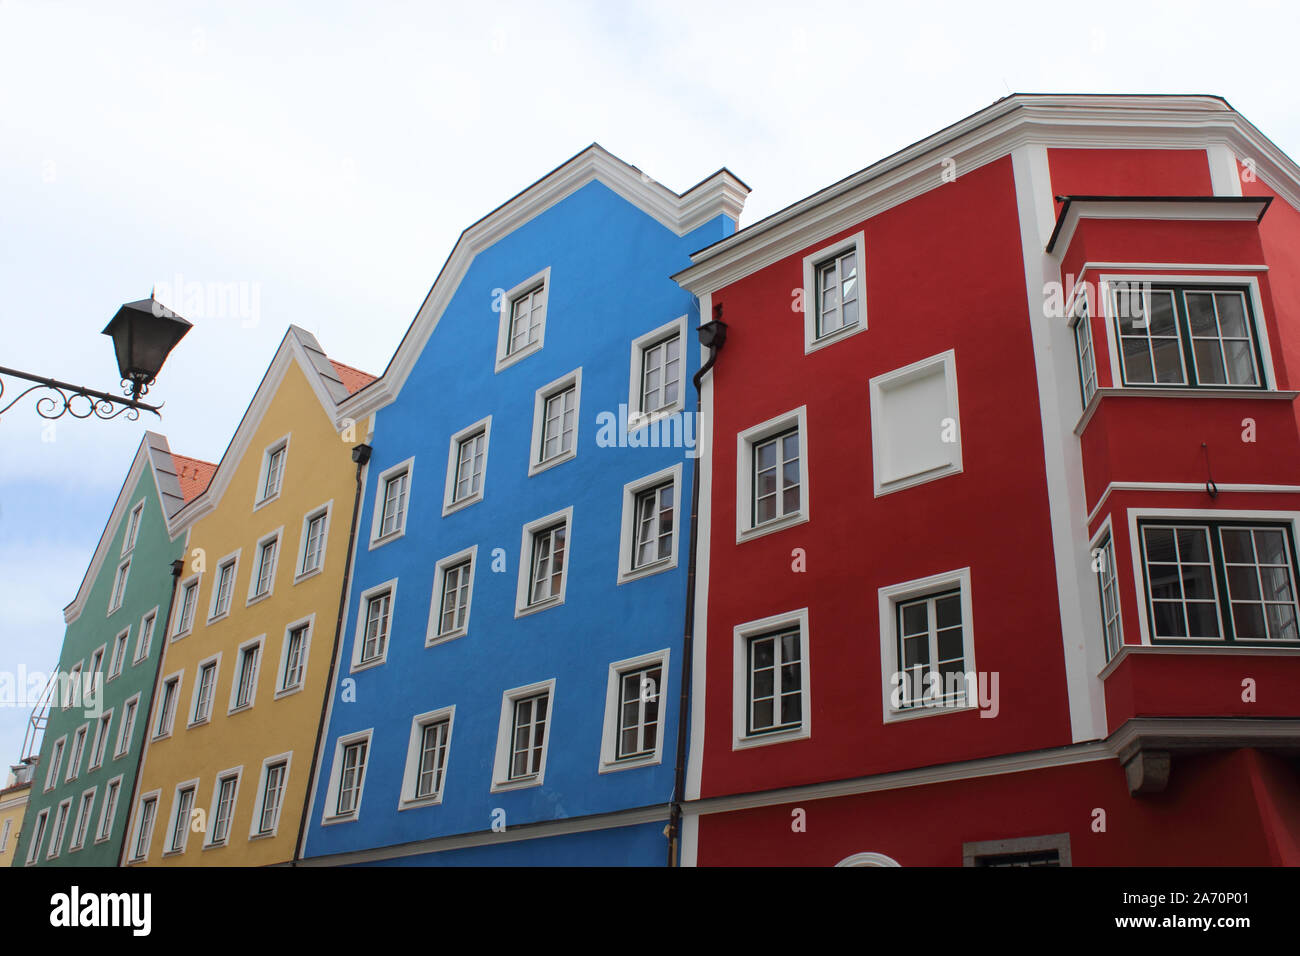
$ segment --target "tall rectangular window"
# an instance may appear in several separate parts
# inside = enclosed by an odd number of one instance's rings
[[[1073,332],[1076,348],[1077,367],[1081,390],[1082,403],[1085,408],[1098,387],[1090,320],[1086,295],[1081,294],[1076,303],[1073,314]]]
[[[83,793],[78,805],[77,813],[75,817],[72,838],[70,842],[70,850],[80,849],[84,843],[94,798],[94,790]]]
[[[285,652],[284,670],[280,690],[287,690],[299,686],[302,682],[305,669],[305,651],[309,625],[303,624],[292,628],[289,632],[286,639],[288,643]]]
[[[170,838],[169,850],[174,852],[183,851],[185,848],[191,820],[195,795],[195,787],[187,787],[178,791],[175,817]]]
[[[545,315],[546,293],[545,284],[541,283],[514,298],[510,303],[510,317],[507,354],[512,355],[540,342]]]
[[[510,757],[509,780],[515,780],[536,775],[540,771],[544,751],[546,726],[549,703],[549,692],[538,694],[514,701],[514,715]]]
[[[340,782],[337,804],[337,813],[341,815],[354,813],[358,807],[364,776],[368,747],[368,740],[363,740],[347,745],[343,749]]]
[[[240,650],[235,697],[233,704],[234,709],[251,706],[255,690],[260,648],[260,645],[251,645]]]
[[[260,597],[270,593],[273,583],[278,545],[278,537],[274,537],[259,544],[254,578],[252,598]]]
[[[33,833],[26,860],[29,865],[37,860],[45,833],[49,811],[46,809],[39,812],[36,818]]]
[[[477,495],[481,491],[487,439],[485,430],[459,440],[456,453],[457,461],[455,472],[452,503]]]
[[[65,800],[59,804],[55,812],[55,821],[51,831],[50,843],[47,853],[47,858],[54,858],[60,853],[70,810],[70,800]]]
[[[1097,573],[1107,660],[1113,658],[1119,651],[1123,643],[1120,620],[1120,609],[1117,588],[1117,579],[1112,536],[1107,535],[1103,542],[1094,551],[1094,560]]]
[[[180,677],[172,677],[165,681],[162,687],[161,698],[159,709],[159,717],[154,736],[160,737],[168,735],[172,732],[176,700],[180,681]]]
[[[117,634],[114,642],[108,677],[112,679],[120,675],[124,664],[129,636],[129,628]]]
[[[217,669],[217,661],[211,661],[201,664],[198,677],[193,722],[198,723],[208,720],[211,716]]]
[[[257,831],[260,835],[274,832],[278,824],[278,820],[287,771],[287,762],[278,762],[266,767],[264,786],[261,797]]]
[[[416,781],[415,798],[420,799],[434,796],[441,792],[442,781],[446,763],[446,758],[450,727],[450,719],[443,719],[427,724],[422,728],[420,746],[418,771]]]
[[[211,834],[209,842],[214,845],[224,844],[228,838],[231,820],[233,815],[235,795],[239,777],[233,775],[219,779],[213,817]]]
[[[51,790],[57,784],[66,742],[66,738],[60,738],[55,741],[44,787],[46,791]]]
[[[748,640],[748,687],[747,734],[755,734],[798,727],[802,721],[802,661],[800,628],[795,628],[753,637]]]
[[[151,649],[153,634],[157,616],[156,611],[150,611],[142,620],[133,664],[147,659]]]
[[[544,398],[543,423],[538,462],[543,463],[572,451],[576,434],[576,408],[577,398],[576,387],[570,386]]]
[[[666,338],[642,350],[642,356],[639,412],[648,415],[678,402],[681,385],[681,334],[674,333]]]
[[[101,766],[103,762],[109,734],[112,716],[112,711],[108,711],[99,717],[96,724],[96,731],[92,744],[89,762],[89,769],[95,769]]]
[[[123,602],[131,563],[129,558],[120,564],[116,571],[108,609],[110,613],[120,608]]]
[[[799,512],[801,500],[800,431],[796,428],[753,444],[753,522],[755,526]]]
[[[633,570],[640,569],[671,557],[674,543],[674,482],[670,481],[637,494],[635,509],[635,535],[633,545]]]
[[[143,501],[130,512],[121,550],[122,557],[128,554],[134,549],[138,536],[144,506]]]
[[[324,548],[327,516],[326,512],[322,511],[308,518],[305,534],[305,540],[302,564],[299,573],[305,574],[318,569],[321,565]]]
[[[120,792],[120,780],[116,779],[109,782],[101,812],[96,841],[107,839],[111,834]]]
[[[260,500],[265,501],[275,497],[279,494],[281,487],[284,463],[287,451],[287,446],[281,445],[267,453],[265,472]]]
[[[88,725],[84,725],[75,732],[69,758],[66,780],[74,780],[79,773],[81,760],[84,754],[84,749],[88,733]]]
[[[196,603],[197,603],[198,581],[196,580],[185,585],[183,589],[175,634],[181,634],[189,632],[192,628]]]
[[[443,590],[439,620],[439,634],[446,634],[464,627],[468,618],[472,562],[467,560],[445,569],[443,573]]]
[[[619,674],[620,691],[618,736],[616,758],[621,760],[643,756],[654,752],[657,746],[659,722],[659,698],[662,679],[662,665],[656,664],[650,666],[630,669]]]
[[[385,590],[371,596],[366,600],[364,622],[363,638],[359,663],[365,663],[383,658],[385,654],[390,622],[392,594],[391,590]]]
[[[528,605],[535,605],[552,601],[562,594],[565,569],[567,529],[567,522],[563,522],[533,533],[533,542]]]
[[[220,565],[217,572],[217,580],[211,617],[215,618],[226,614],[229,610],[234,581],[236,565],[233,559]]]
[[[124,704],[123,716],[119,729],[119,733],[115,747],[114,756],[119,757],[129,752],[134,732],[134,727],[138,713],[139,695],[129,700]]]
[[[409,472],[403,471],[386,479],[383,486],[381,519],[379,533],[380,538],[404,529]]]
[[[817,265],[817,334],[819,338],[858,324],[859,305],[858,262],[856,248],[832,257]]]
[[[157,798],[152,796],[142,800],[133,853],[133,859],[138,860],[144,859],[148,853],[157,806]]]
[[[901,676],[900,709],[924,706],[960,706],[966,703],[966,661],[961,592],[960,588],[898,603],[896,609],[897,657]]]

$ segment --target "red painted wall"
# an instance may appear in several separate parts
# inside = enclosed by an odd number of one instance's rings
[[[1053,195],[1160,196],[1213,195],[1207,152],[1203,149],[1127,149],[1049,148],[1047,152]]]

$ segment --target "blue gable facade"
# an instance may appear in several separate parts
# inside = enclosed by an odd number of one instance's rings
[[[373,410],[377,440],[364,470],[353,567],[301,855],[319,862],[663,865],[668,848],[663,832],[673,787],[693,446],[697,433],[691,377],[699,362],[697,306],[669,276],[689,264],[689,253],[734,232],[746,188],[724,170],[678,196],[594,145],[465,232],[384,376],[342,410],[358,420]]]

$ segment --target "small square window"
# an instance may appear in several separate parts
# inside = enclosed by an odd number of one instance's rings
[[[567,583],[567,571],[571,541],[572,508],[524,525],[516,609],[516,617],[563,604]]]
[[[536,391],[532,437],[532,453],[528,472],[531,476],[575,458],[578,450],[581,384],[581,368],[544,386]]]
[[[737,439],[737,542],[806,522],[809,517],[808,486],[808,434],[805,406],[741,432]]]
[[[492,792],[541,785],[544,778],[555,683],[554,679],[506,691],[503,697]]]
[[[495,371],[498,372],[541,349],[544,343],[547,306],[550,290],[550,271],[549,267],[508,290],[497,290],[494,306],[500,311],[500,321]]]
[[[477,549],[477,545],[438,561],[434,577],[434,586],[426,646],[463,636],[468,630],[472,597],[473,580]]]
[[[378,478],[373,516],[370,548],[374,548],[403,536],[405,531],[414,465],[414,459],[410,458],[382,472]]]
[[[733,749],[804,738],[810,735],[808,616],[807,608],[743,624],[734,630],[733,725]]]
[[[803,258],[804,281],[803,306],[805,321],[805,354],[867,328],[865,292],[865,233],[856,233]]]
[[[483,499],[491,425],[491,415],[452,435],[450,442],[443,510],[445,516]]]
[[[413,719],[402,790],[402,807],[432,805],[441,802],[454,714],[454,706],[419,715]]]

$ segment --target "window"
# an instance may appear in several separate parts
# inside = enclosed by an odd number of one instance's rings
[[[296,579],[300,579],[317,572],[323,567],[327,540],[329,515],[332,507],[332,502],[311,512],[304,519]]]
[[[549,267],[501,294],[497,302],[500,313],[500,322],[495,371],[499,372],[543,347],[548,298],[550,288]]]
[[[156,816],[158,796],[156,792],[142,799],[138,816],[132,853],[132,860],[137,861],[142,860],[147,857],[152,837],[152,831]]]
[[[261,779],[259,783],[259,799],[254,814],[250,838],[273,836],[277,831],[279,814],[287,781],[290,755],[285,754],[266,759],[263,764]]]
[[[258,488],[258,494],[255,507],[266,503],[278,497],[281,489],[287,453],[288,436],[269,448],[265,453]]]
[[[252,603],[271,594],[273,589],[275,572],[277,564],[279,539],[281,528],[258,541],[253,572],[251,576],[248,603]]]
[[[1300,642],[1297,620],[1295,545],[1289,525],[1267,523],[1143,521],[1139,525],[1150,631],[1153,641],[1190,642]]]
[[[49,810],[45,809],[40,811],[35,820],[32,839],[29,845],[26,861],[28,865],[35,863],[38,858],[44,836],[47,823]]]
[[[229,711],[233,712],[253,706],[256,691],[259,668],[261,645],[263,638],[259,638],[240,646],[237,659],[235,678],[233,684]]]
[[[210,815],[211,822],[207,842],[207,846],[221,846],[227,843],[236,800],[239,780],[239,773],[237,769],[219,774],[214,791],[213,803]]]
[[[237,555],[222,561],[218,566],[210,611],[209,620],[215,620],[229,613],[237,566]]]
[[[135,548],[144,507],[143,500],[135,506],[129,515],[120,554],[124,557]]]
[[[140,693],[125,701],[122,720],[119,727],[119,732],[114,753],[114,758],[122,756],[129,752],[134,734],[139,708]]]
[[[866,328],[867,324],[864,281],[865,233],[857,233],[816,251],[803,259],[803,303],[805,334],[805,354]]]
[[[1098,582],[1106,656],[1108,661],[1118,653],[1123,643],[1113,543],[1112,536],[1108,532],[1098,546],[1093,549],[1093,567],[1098,576]]]
[[[146,659],[150,653],[154,629],[157,617],[157,609],[147,613],[142,620],[138,638],[136,651],[133,664],[138,663]]]
[[[1087,296],[1082,292],[1078,297],[1073,308],[1071,322],[1076,349],[1077,365],[1081,390],[1082,403],[1085,408],[1098,388]]]
[[[977,688],[971,626],[970,568],[949,572],[879,589],[883,708],[885,722],[978,707],[980,702]]]
[[[372,527],[371,544],[372,548],[404,535],[414,461],[412,457],[380,474]]]
[[[61,709],[66,710],[76,701],[80,699],[82,692],[81,676],[82,672],[82,663],[78,662],[68,673],[66,682],[62,691]]]
[[[791,526],[808,520],[808,459],[806,409],[802,407],[738,434],[737,459],[737,541],[744,540]]]
[[[305,676],[312,619],[289,625],[286,631],[280,669],[280,678],[277,697],[286,692],[301,689]]]
[[[155,732],[155,737],[166,737],[172,733],[175,709],[181,676],[178,674],[165,680],[162,687],[158,721]]]
[[[54,742],[49,768],[44,787],[45,792],[53,789],[57,782],[67,737],[61,737]]]
[[[372,730],[362,732],[339,738],[336,744],[335,758],[330,781],[330,798],[326,801],[325,823],[340,822],[358,816],[363,790]]]
[[[196,577],[182,585],[181,597],[176,625],[175,636],[180,636],[186,634],[192,629],[199,585],[199,581]]]
[[[0,829],[0,853],[4,853],[7,849],[8,844],[13,822],[13,818],[8,818],[4,820],[2,831]]]
[[[449,749],[454,708],[445,708],[416,716],[413,720],[402,790],[402,807],[440,803]]]
[[[1264,388],[1260,371],[1263,358],[1246,289],[1198,285],[1169,285],[1140,281],[1108,282],[1119,340],[1121,367],[1124,385],[1164,385],[1194,387]]]
[[[119,609],[123,603],[131,562],[129,558],[119,565],[116,572],[112,589],[108,610],[110,614]]]
[[[681,479],[681,464],[624,485],[618,584],[674,568],[678,565],[678,515],[680,511]]]
[[[506,691],[503,696],[492,790],[496,791],[541,785],[544,778],[548,740],[548,726],[551,716],[555,681],[554,679]]]
[[[108,839],[111,835],[119,797],[122,777],[117,777],[108,783],[104,801],[101,810],[95,842],[100,842]]]
[[[109,736],[113,711],[109,709],[98,718],[90,755],[88,769],[93,770],[102,766]]]
[[[563,604],[566,586],[566,574],[572,519],[572,507],[525,525],[521,551],[519,582],[515,617]]]
[[[669,652],[662,650],[649,655],[610,664],[601,752],[600,773],[660,763],[662,750],[662,705],[665,700],[665,677]]]
[[[444,516],[483,499],[484,484],[491,424],[490,415],[451,436],[443,510]]]
[[[78,776],[90,725],[85,723],[75,731],[69,756],[68,767],[65,781],[72,781]],[[95,764],[92,759],[92,767]]]
[[[69,847],[70,851],[79,850],[84,844],[96,790],[93,788],[83,793],[78,804],[78,808],[74,820],[74,825]]]
[[[50,843],[47,852],[47,860],[58,856],[61,851],[62,844],[71,805],[70,797],[59,803],[56,810],[54,824],[51,832]]]
[[[195,685],[194,697],[190,724],[194,725],[204,723],[210,720],[219,664],[219,655],[199,664],[198,675]]]
[[[477,545],[443,559],[436,564],[433,595],[426,647],[467,634],[471,605],[474,567],[477,550]]]
[[[679,410],[683,407],[684,377],[683,344],[686,340],[686,328],[687,316],[684,315],[636,339],[632,344],[628,410],[629,428],[634,429],[651,421]]]
[[[874,490],[877,497],[962,471],[961,434],[954,352],[951,350],[870,379],[870,396]]]
[[[354,647],[353,669],[381,663],[385,660],[395,597],[396,583],[396,579],[362,593],[359,605],[357,631]]]
[[[193,811],[197,785],[197,781],[192,783],[179,785],[173,803],[173,815],[170,827],[170,836],[167,853],[180,853],[185,851]]]
[[[1062,833],[1045,836],[974,842],[967,842],[962,845],[963,867],[1030,867],[1043,866],[1054,867],[1071,865],[1069,833]]]
[[[129,636],[129,627],[117,635],[114,642],[108,677],[111,680],[117,677],[121,674],[125,660]]]
[[[531,476],[572,459],[577,455],[581,378],[581,368],[542,387],[536,391],[532,437],[532,453],[528,472]]]
[[[106,650],[106,645],[102,645],[92,653],[88,670],[88,675],[98,675],[101,669]]]

